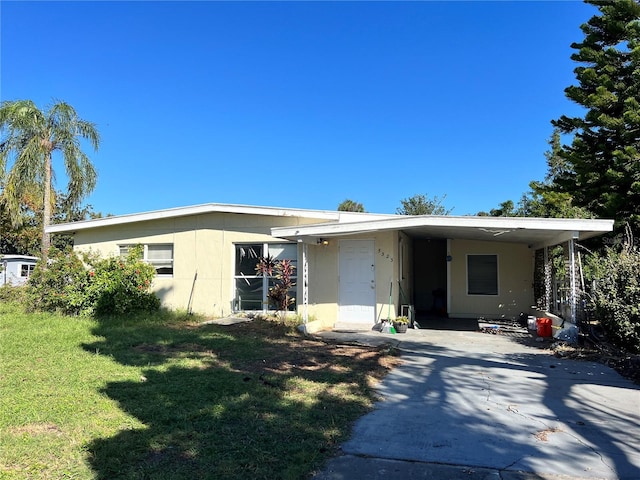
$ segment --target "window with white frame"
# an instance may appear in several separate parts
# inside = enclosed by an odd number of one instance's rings
[[[498,295],[498,259],[496,254],[469,254],[467,257],[467,293],[470,295]]]
[[[161,276],[173,276],[173,270],[174,261],[173,256],[173,244],[143,244],[143,256],[142,260],[154,266],[156,270],[156,275]],[[119,245],[119,253],[121,257],[126,256],[134,245]]]
[[[267,295],[270,287],[274,286],[276,278],[257,275],[256,267],[260,258],[270,256],[276,261],[287,259],[297,268],[297,243],[260,243],[258,244],[235,244],[235,270],[234,274],[235,288],[235,309],[240,311],[273,309],[274,307],[269,304]],[[294,286],[290,293],[291,298],[296,298],[296,287]],[[296,309],[295,303],[289,307],[291,311]],[[292,277],[295,283],[297,277]]]
[[[21,264],[20,273],[20,277],[23,278],[29,278],[35,268],[35,264]]]

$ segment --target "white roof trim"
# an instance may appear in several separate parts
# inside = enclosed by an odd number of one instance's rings
[[[13,254],[0,254],[0,259],[5,260],[32,260],[36,261],[40,259],[39,258],[34,256],[23,255]]]
[[[580,240],[612,231],[614,221],[606,219],[582,219],[472,216],[415,216],[285,208],[213,203],[108,217],[84,221],[51,225],[45,230],[49,233],[61,233],[147,221],[212,213],[225,213],[315,219],[320,222],[314,224],[271,228],[273,237],[312,242],[321,237],[350,235],[380,231],[400,230],[419,236],[438,238],[455,238],[526,243],[535,248],[561,243],[571,238]]]
[[[430,230],[435,238],[440,234],[453,239],[458,235],[462,238],[472,238],[499,241],[515,241],[523,243],[529,243],[533,246],[540,246],[557,244],[572,238],[584,239],[612,231],[614,221],[606,219],[578,219],[522,217],[444,216],[397,216],[392,218],[347,223],[320,224],[286,227],[276,227],[271,229],[272,235],[276,237],[301,240],[331,236],[349,235],[390,230],[401,230],[418,232],[420,228],[425,236]],[[527,232],[537,232],[536,238],[527,236]],[[517,235],[508,235],[520,231]]]
[[[396,215],[387,215],[351,212],[320,210],[313,210],[286,208],[242,205],[230,204],[211,203],[205,204],[152,211],[140,213],[113,216],[90,220],[57,224],[48,226],[45,230],[50,233],[74,232],[80,230],[146,221],[211,213],[225,213],[246,214],[268,216],[310,218],[314,219],[348,223],[362,220],[362,218],[390,218]]]

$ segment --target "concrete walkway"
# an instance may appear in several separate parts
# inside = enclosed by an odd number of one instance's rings
[[[318,480],[387,479],[560,479],[567,478],[640,480],[640,387],[625,379],[611,369],[598,363],[556,358],[534,341],[528,333],[493,334],[450,330],[410,330],[405,334],[323,332],[319,336],[368,344],[395,343],[402,351],[403,364],[388,375],[378,388],[381,398],[374,410],[355,424],[351,439],[342,446],[342,455],[333,459],[314,478]]]

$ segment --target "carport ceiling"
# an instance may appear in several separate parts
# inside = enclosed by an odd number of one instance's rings
[[[327,223],[300,226],[272,228],[272,236],[314,243],[321,238],[352,235],[393,230],[402,231],[413,238],[454,239],[461,239],[523,243],[535,248],[558,244],[571,239],[582,240],[612,231],[613,227],[613,220],[592,219],[570,219],[511,217],[477,217],[473,216],[463,217],[441,216],[399,216],[394,218],[376,219],[355,222]]]

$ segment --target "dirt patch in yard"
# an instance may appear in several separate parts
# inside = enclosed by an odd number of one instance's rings
[[[10,429],[10,433],[15,434],[25,434],[34,436],[45,435],[62,435],[63,433],[61,429],[56,425],[52,423],[33,423],[30,424],[12,428]]]
[[[369,385],[377,383],[392,369],[401,363],[399,353],[393,345],[370,346],[359,344],[352,344],[324,339],[306,337],[295,329],[272,321],[258,320],[227,326],[229,330],[242,331],[243,336],[253,336],[269,340],[270,344],[263,357],[235,366],[250,374],[289,374],[297,372],[331,372],[340,374],[348,371],[353,375],[367,375]],[[224,358],[222,351],[219,356]],[[288,328],[289,334],[284,333]]]

